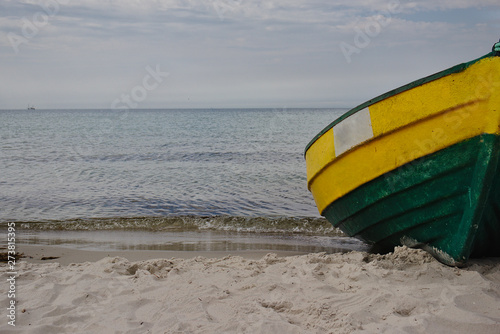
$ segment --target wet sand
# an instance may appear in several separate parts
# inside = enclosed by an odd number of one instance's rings
[[[154,250],[114,250],[110,251],[96,250],[82,250],[73,248],[47,245],[21,245],[18,250],[25,255],[21,260],[30,263],[35,263],[39,264],[48,263],[57,263],[65,266],[74,263],[95,262],[103,259],[107,257],[122,257],[132,262],[149,260],[154,259],[168,259],[172,258],[185,259],[189,259],[198,257],[215,258],[221,258],[229,256],[238,256],[247,259],[259,259],[269,253],[268,251],[176,251]],[[305,252],[283,251],[273,253],[280,257],[284,256],[305,255]]]

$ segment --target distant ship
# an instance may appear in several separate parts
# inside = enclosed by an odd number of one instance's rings
[[[28,105],[27,110],[35,110],[35,107],[33,106]]]

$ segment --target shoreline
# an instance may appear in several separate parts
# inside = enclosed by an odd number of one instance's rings
[[[328,253],[345,252],[356,250],[367,250],[369,246],[356,239],[344,237],[295,234],[283,234],[217,231],[206,230],[202,231],[157,232],[141,231],[106,230],[102,231],[52,231],[18,231],[16,237],[16,251],[24,254],[26,262],[35,263],[58,262],[64,265],[72,263],[94,262],[106,257],[124,257],[131,261],[138,261],[159,258],[193,258],[198,256],[221,258],[227,256],[239,256],[249,259],[259,259],[269,253],[273,253],[282,256],[290,256],[324,252]]]
[[[126,259],[131,262],[173,258],[184,259],[190,259],[198,257],[211,258],[222,258],[230,256],[237,256],[245,259],[258,260],[270,253],[275,254],[280,257],[303,255],[308,254],[304,252],[286,251],[246,250],[242,251],[181,251],[159,250],[112,250],[108,251],[100,250],[82,250],[74,248],[48,245],[24,245],[22,244],[17,246],[17,252],[24,253],[24,257],[19,260],[37,264],[50,263],[58,263],[65,267],[73,263],[96,262],[106,258],[121,257]],[[42,258],[50,258],[43,261]]]

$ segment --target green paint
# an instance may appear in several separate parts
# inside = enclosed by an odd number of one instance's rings
[[[346,233],[386,249],[390,249],[403,243],[424,248],[441,261],[449,265],[462,265],[471,256],[500,256],[500,186],[500,136],[485,134],[457,144],[407,164],[359,187],[330,205],[322,214],[334,225],[338,227]]]

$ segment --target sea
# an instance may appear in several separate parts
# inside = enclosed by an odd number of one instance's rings
[[[272,250],[291,249],[298,251],[330,251],[363,247],[362,243],[344,236],[319,215],[311,195],[307,189],[304,150],[308,142],[327,125],[348,109],[203,109],[55,110],[0,110],[0,225],[16,223],[18,242],[28,244],[51,244],[82,249],[91,249],[242,250],[259,248]]]

